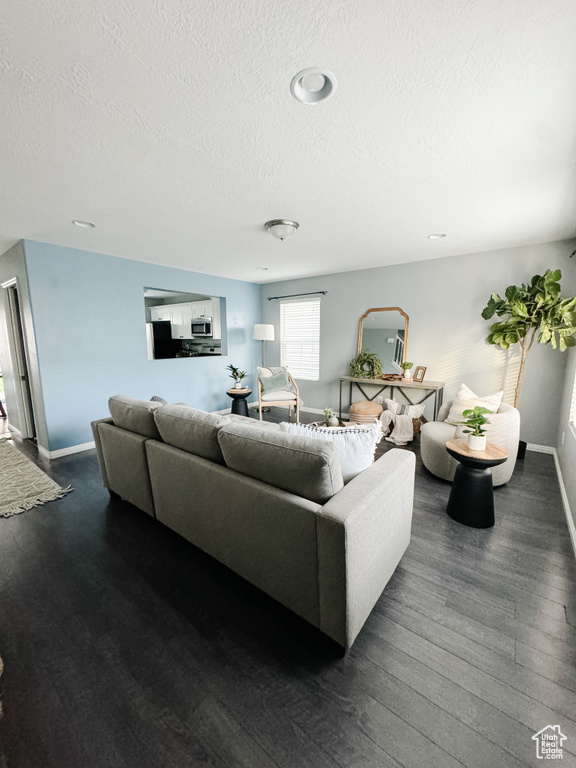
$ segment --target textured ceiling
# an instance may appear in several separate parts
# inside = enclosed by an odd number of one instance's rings
[[[576,235],[576,3],[572,0],[362,0],[226,0],[84,0],[3,0],[0,59],[0,253],[21,237],[258,282],[404,262],[563,239]],[[316,107],[297,103],[288,91],[292,75],[307,66],[327,66],[338,78],[337,93]],[[262,225],[274,217],[300,221],[300,230],[284,244],[271,236]],[[95,222],[95,230],[72,227],[72,218]],[[445,232],[446,239],[430,241],[427,234]]]

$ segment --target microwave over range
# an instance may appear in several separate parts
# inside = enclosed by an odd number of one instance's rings
[[[199,318],[192,319],[191,328],[191,333],[193,337],[212,337],[213,331],[212,318],[204,317]]]

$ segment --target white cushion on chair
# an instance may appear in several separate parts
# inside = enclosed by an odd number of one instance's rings
[[[446,421],[452,424],[456,424],[465,420],[463,416],[463,411],[468,409],[473,410],[477,405],[488,409],[494,413],[497,413],[502,401],[504,392],[502,390],[491,395],[480,397],[473,392],[463,383],[452,405]]]
[[[295,392],[286,390],[277,390],[262,395],[261,398],[262,401],[270,402],[279,401],[288,401],[288,400],[296,402],[296,396]]]

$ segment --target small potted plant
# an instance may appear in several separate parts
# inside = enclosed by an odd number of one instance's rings
[[[468,428],[462,431],[468,434],[467,443],[469,450],[484,451],[486,447],[486,431],[483,427],[491,422],[486,418],[486,414],[491,414],[494,412],[481,406],[475,406],[474,409],[470,409],[464,410],[462,414],[466,421],[456,423],[463,425]]]
[[[412,379],[412,375],[411,370],[412,369],[414,364],[411,362],[404,362],[400,365],[403,371],[403,378],[406,379]]]
[[[234,389],[243,389],[242,379],[246,378],[246,372],[240,370],[231,364],[226,367],[230,372],[230,376],[234,381]]]
[[[328,407],[324,409],[325,420],[326,426],[339,426],[339,421],[334,412],[335,411],[331,408]]]

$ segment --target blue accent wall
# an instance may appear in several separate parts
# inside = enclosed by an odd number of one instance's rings
[[[183,401],[203,410],[212,411],[231,407],[226,391],[232,384],[225,367],[230,362],[249,373],[247,384],[254,389],[260,349],[252,337],[253,325],[260,321],[260,287],[255,284],[27,240],[24,241],[32,311],[50,451],[57,450],[93,441],[89,422],[108,415],[107,399],[118,392],[146,400],[156,394],[171,402]],[[226,297],[228,340],[228,354],[222,357],[148,360],[143,287]]]

